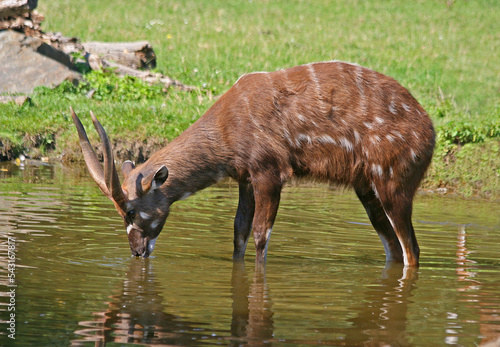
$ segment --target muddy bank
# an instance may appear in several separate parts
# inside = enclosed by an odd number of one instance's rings
[[[76,131],[73,141],[66,143],[62,143],[59,136],[53,134],[48,142],[46,136],[41,136],[27,137],[23,140],[23,144],[15,144],[8,140],[4,140],[0,139],[0,161],[13,161],[21,155],[31,159],[41,160],[42,158],[51,162],[61,162],[65,163],[78,162],[83,162],[83,157],[77,141]],[[145,161],[154,153],[166,145],[168,141],[164,139],[151,138],[146,141],[132,141],[119,139],[112,141],[115,158],[118,162],[122,162],[126,160],[131,160],[137,163],[141,163]],[[103,157],[102,151],[100,146],[94,145],[94,150],[101,161]]]
[[[134,161],[136,163],[143,163],[155,152],[167,145],[168,141],[166,140],[153,138],[143,142],[138,142],[123,140],[119,139],[115,141],[111,140],[113,145],[115,160],[118,162],[122,162],[128,160]],[[83,162],[83,157],[79,145],[73,145],[65,148],[63,152],[59,154],[54,158],[64,162]],[[103,158],[101,147],[94,145],[94,151],[102,162]]]
[[[450,149],[436,148],[431,166],[421,185],[421,189],[429,194],[450,195],[460,197],[485,199],[491,201],[500,201],[500,141],[496,140],[478,144],[472,144],[461,147],[454,147]],[[67,164],[84,162],[75,130],[74,136],[66,133],[64,137],[53,134],[26,137],[21,145],[0,139],[0,161],[13,161],[22,154],[28,158]],[[145,141],[118,138],[112,140],[115,158],[117,163],[129,160],[139,163],[146,161],[152,154],[167,145],[169,141],[163,138],[149,138]],[[102,152],[98,141],[91,141],[98,157],[102,161]]]

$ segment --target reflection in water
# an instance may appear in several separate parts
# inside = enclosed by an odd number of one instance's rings
[[[244,262],[242,261],[235,261],[233,265],[231,288],[233,302],[232,309],[231,335],[233,342],[240,343],[244,342],[251,346],[255,344],[259,345],[266,341],[270,341],[273,337],[274,326],[272,306],[272,302],[270,298],[268,286],[266,282],[265,268],[260,267],[255,271],[251,284],[249,281]]]
[[[493,297],[492,291],[484,290],[485,285],[476,279],[478,275],[478,266],[476,261],[469,259],[469,256],[472,252],[468,250],[467,243],[467,233],[465,225],[461,225],[458,230],[457,240],[456,261],[456,273],[459,281],[463,285],[456,289],[462,297],[461,301],[470,303],[470,305],[479,315],[480,346],[500,346],[500,307],[498,307],[498,297]],[[446,339],[447,344],[455,344],[459,343],[458,331],[454,329],[458,322],[451,322],[446,330],[447,334]],[[454,321],[460,318],[457,314],[453,314],[448,317]]]
[[[389,263],[383,271],[381,277],[372,284],[361,299],[362,304],[354,310],[359,311],[356,317],[349,320],[352,323],[352,327],[346,331],[346,339],[347,345],[357,345],[380,346],[386,345],[395,346],[405,346],[410,345],[406,330],[408,306],[413,291],[416,287],[416,283],[418,278],[417,269],[405,267],[399,264],[391,264]]]
[[[381,345],[402,346],[410,345],[406,331],[408,305],[411,301],[412,291],[416,288],[417,270],[412,268],[405,268],[398,264],[390,264],[383,271],[380,278],[375,281],[359,300],[363,304],[353,309],[357,313],[356,317],[349,319],[351,327],[341,331],[337,330],[336,333],[345,336],[341,339],[330,341],[321,340],[279,339],[274,337],[273,305],[270,290],[267,284],[265,270],[256,269],[251,282],[249,279],[244,264],[237,262],[233,267],[232,285],[233,313],[231,328],[232,342],[238,345],[258,345],[275,343],[332,345],[341,346],[355,346],[362,345],[377,346]]]
[[[266,344],[303,344],[342,345],[392,345],[405,346],[410,345],[406,331],[408,305],[410,301],[412,291],[416,288],[417,274],[415,269],[410,269],[397,265],[389,266],[384,269],[380,278],[375,281],[359,300],[362,304],[352,310],[358,314],[349,320],[351,327],[335,333],[345,336],[341,339],[327,341],[275,338],[274,313],[270,290],[267,283],[265,269],[257,269],[250,278],[243,262],[234,262],[231,280],[232,315],[229,331],[230,336],[224,337],[227,333],[219,332],[215,340],[219,343],[241,346],[250,346]],[[132,259],[126,278],[118,294],[112,295],[106,311],[95,313],[93,321],[81,321],[75,335],[82,337],[72,341],[72,346],[81,346],[90,341],[94,342],[96,346],[102,346],[110,342],[156,345],[168,344],[189,345],[202,343],[203,338],[207,343],[216,334],[210,334],[207,323],[186,322],[182,317],[166,313],[169,308],[163,303],[164,299],[160,293],[162,289],[156,280],[151,262],[147,259]]]
[[[131,259],[125,234],[113,208],[84,171],[73,171],[59,166],[17,167],[0,162],[0,345],[10,346],[6,328],[8,295],[6,246],[9,235],[16,238],[16,300],[17,344],[25,346],[88,345],[203,345],[273,345],[397,346],[464,345],[500,346],[500,291],[498,247],[500,221],[494,212],[500,205],[438,198],[416,199],[416,211],[426,222],[418,222],[424,262],[417,272],[396,266],[373,271],[380,263],[380,245],[377,238],[367,236],[372,230],[356,197],[346,193],[336,194],[322,186],[295,187],[285,191],[273,244],[272,257],[266,271],[253,271],[253,259],[249,256],[252,269],[229,263],[231,244],[230,228],[236,207],[234,186],[227,182],[200,193],[176,206],[153,259]]]
[[[191,343],[197,336],[193,331],[202,329],[200,324],[183,320],[177,316],[165,313],[167,307],[163,304],[164,299],[160,293],[160,286],[155,277],[152,262],[148,259],[132,258],[124,283],[118,294],[112,295],[106,311],[94,313],[95,317],[92,321],[84,321],[78,322],[81,328],[74,333],[82,339],[72,341],[71,346],[82,346],[87,341],[94,341],[96,346],[103,346],[108,342],[153,344],[180,344],[185,345]]]
[[[208,324],[202,323],[188,322],[181,317],[166,313],[168,307],[163,303],[164,299],[160,293],[161,287],[155,278],[152,263],[149,259],[132,259],[124,283],[118,294],[112,295],[105,311],[94,313],[94,320],[79,322],[79,328],[75,333],[79,338],[72,341],[71,346],[82,346],[91,341],[97,346],[103,346],[108,342],[129,343],[138,343],[152,345],[174,344],[179,345],[198,345],[200,338],[205,339],[203,332]],[[250,282],[243,262],[234,262],[231,282],[232,304],[233,311],[230,330],[231,338],[218,337],[218,340],[226,340],[235,345],[260,345],[266,341],[271,341],[273,337],[273,320],[272,303],[269,297],[264,271],[256,271],[251,282]]]

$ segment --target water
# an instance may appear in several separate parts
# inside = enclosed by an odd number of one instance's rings
[[[500,345],[500,205],[481,201],[467,201],[421,194],[417,197],[414,210],[414,223],[421,249],[421,267],[416,270],[406,270],[401,267],[384,268],[383,247],[355,196],[351,191],[334,191],[323,185],[310,184],[286,187],[271,240],[265,272],[254,271],[253,250],[249,245],[245,264],[232,264],[232,224],[237,202],[238,189],[234,182],[223,182],[173,206],[169,219],[150,259],[131,258],[123,223],[109,201],[103,196],[84,170],[44,165],[19,167],[3,162],[0,166],[0,329],[0,345],[11,346],[237,345],[427,346],[496,346]],[[9,271],[8,242],[15,246],[15,270]],[[10,313],[14,313],[15,341],[10,328]]]

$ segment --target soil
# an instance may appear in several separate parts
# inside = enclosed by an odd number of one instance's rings
[[[36,159],[47,158],[51,161],[74,162],[84,162],[81,150],[77,142],[67,144],[63,150],[57,146],[57,136],[54,136],[53,142],[48,146],[41,141],[37,141],[37,139],[25,139],[23,146],[16,145],[7,140],[0,140],[0,161],[13,161],[23,153],[27,158]],[[145,142],[118,140],[113,141],[113,145],[115,160],[122,162],[126,160],[130,160],[139,163],[145,162],[152,154],[167,145],[168,141],[161,139],[149,139]],[[94,150],[101,161],[103,157],[101,147],[94,145]]]

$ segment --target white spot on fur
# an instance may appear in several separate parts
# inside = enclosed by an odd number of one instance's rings
[[[152,229],[156,229],[159,225],[161,222],[160,220],[156,220],[151,223],[151,227]]]
[[[126,229],[127,230],[127,234],[131,234],[130,233],[133,228],[133,224],[129,224]]]
[[[367,149],[365,148],[362,149],[364,156],[365,154],[366,159],[367,158],[369,157],[369,153]]]
[[[414,136],[416,140],[419,140],[419,137],[417,133],[413,130],[414,131],[412,131]]]
[[[417,157],[417,156],[414,150],[412,148],[410,152],[413,162],[414,161],[416,161]]]
[[[393,169],[392,165],[389,169],[390,177],[392,178],[394,175]]]
[[[284,129],[284,135],[283,135],[284,137],[290,145],[290,146],[295,147],[295,144],[291,138],[289,131],[286,129]]]
[[[378,177],[382,177],[383,173],[383,170],[381,166],[382,165],[372,164],[372,170],[375,175],[378,175]]]
[[[332,109],[333,113],[337,113],[341,110],[340,107],[334,105],[332,106],[331,107],[331,111]],[[343,121],[345,122],[344,119]]]
[[[372,129],[373,128],[373,124],[368,122],[363,122],[363,123],[368,129]]]
[[[360,135],[359,134],[355,129],[353,132],[354,134],[356,144],[357,143],[359,143],[361,139]]]
[[[397,131],[394,131],[394,134],[400,138],[402,140],[404,140],[404,138],[402,134]]]
[[[406,112],[410,112],[411,108],[407,105],[404,103],[403,102],[402,106]]]
[[[312,144],[312,140],[310,136],[308,135],[303,134],[299,134],[297,140],[299,143],[302,142],[306,142],[308,144]]]
[[[348,140],[344,137],[341,137],[339,140],[341,147],[342,147],[351,152],[353,151],[353,144]]]
[[[147,220],[151,218],[151,215],[147,213],[143,212],[139,212],[140,217],[145,220]]]
[[[306,120],[306,118],[301,114],[297,114],[297,118],[302,122],[305,122]]]
[[[308,64],[307,67],[311,77],[311,80],[314,82],[316,94],[319,96],[320,94],[320,84],[315,71],[314,64]]]
[[[327,135],[322,135],[317,137],[316,136],[315,140],[320,143],[328,143],[335,144],[337,143],[331,136]]]
[[[379,144],[381,141],[380,137],[377,135],[373,135],[371,138],[371,142],[374,144]]]
[[[394,141],[394,137],[392,135],[388,134],[387,136],[386,134],[386,139],[392,143]]]
[[[392,114],[396,115],[397,113],[397,109],[396,111],[394,100],[391,100],[391,102],[389,106],[389,110]]]
[[[375,121],[380,124],[383,124],[385,121],[383,118],[379,117],[375,117]]]
[[[149,240],[147,248],[148,248],[148,253],[151,254],[153,252],[157,238],[156,238]]]

